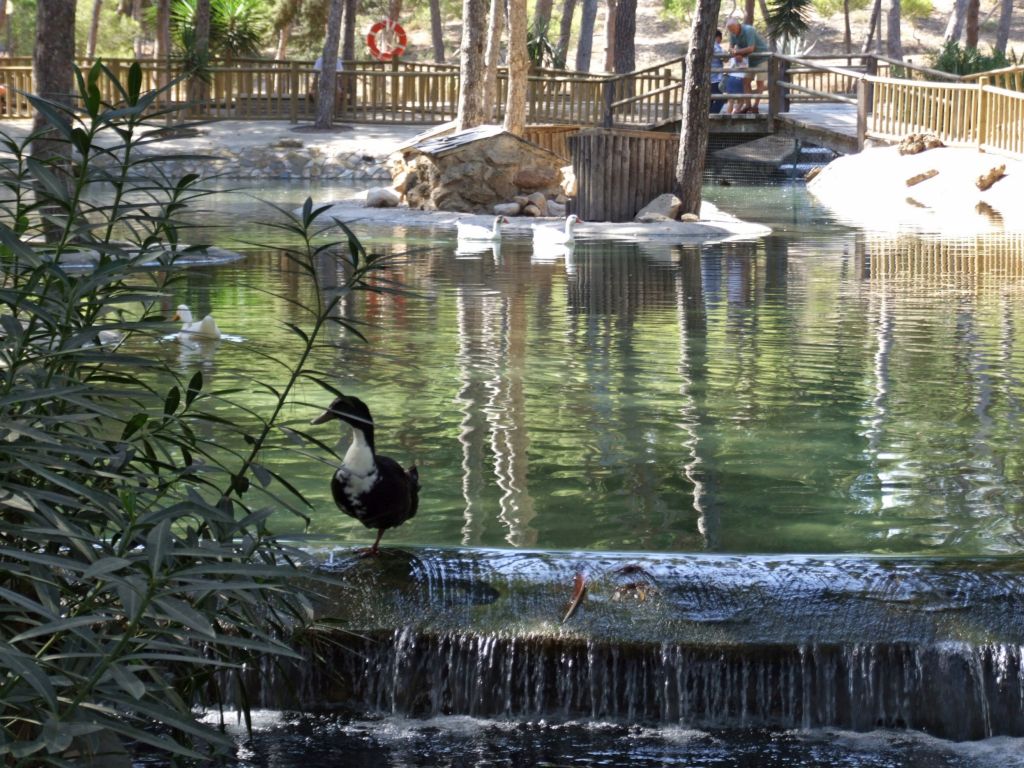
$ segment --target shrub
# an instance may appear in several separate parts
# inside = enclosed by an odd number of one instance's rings
[[[194,707],[215,705],[231,693],[243,707],[249,696],[239,671],[269,657],[296,657],[290,639],[312,619],[308,595],[294,581],[304,555],[274,536],[267,525],[272,513],[304,514],[309,504],[289,482],[262,463],[267,452],[285,450],[285,444],[320,445],[281,417],[301,380],[317,382],[333,395],[329,380],[306,365],[329,323],[341,323],[338,302],[384,264],[366,252],[350,232],[341,242],[321,237],[323,212],[307,200],[300,216],[281,211],[280,229],[296,244],[282,252],[314,288],[307,304],[291,298],[294,358],[266,360],[287,370],[286,385],[276,388],[258,382],[232,381],[232,389],[208,390],[200,372],[183,379],[147,354],[136,337],[166,333],[157,303],[171,285],[177,262],[191,250],[180,243],[183,212],[206,194],[195,175],[172,181],[159,172],[160,163],[136,153],[140,143],[152,140],[143,115],[154,110],[156,93],[140,93],[141,71],[136,63],[123,84],[99,64],[77,78],[82,113],[30,96],[60,141],[72,143],[78,155],[72,167],[43,163],[29,155],[29,145],[3,137],[0,213],[0,613],[0,758],[5,766],[82,764],[114,765],[120,742],[139,742],[185,759],[198,759],[228,744],[220,730],[197,721]],[[270,395],[267,413],[253,412],[235,399],[235,392],[252,387]],[[320,286],[318,269],[331,262],[348,275],[344,288],[330,292]],[[103,104],[99,88],[109,78],[118,103]],[[73,265],[85,254],[95,262],[84,270]]]
[[[1009,66],[1010,62],[1005,55],[995,50],[991,55],[983,55],[978,49],[962,47],[959,43],[951,41],[945,45],[937,55],[932,59],[931,66],[937,70],[961,76],[978,73]]]

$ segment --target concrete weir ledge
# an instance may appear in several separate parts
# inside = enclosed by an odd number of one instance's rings
[[[349,550],[334,552],[321,567],[333,583],[321,583],[320,616],[329,622],[331,641],[298,672],[297,699],[286,703],[311,708],[338,706],[419,716],[443,714],[554,719],[592,718],[716,727],[841,728],[864,731],[881,727],[914,729],[957,740],[1024,735],[1024,565],[1019,558],[882,558],[858,556],[757,556],[386,548],[377,559]],[[569,608],[581,582],[586,588],[574,611]],[[283,704],[265,689],[265,704]]]

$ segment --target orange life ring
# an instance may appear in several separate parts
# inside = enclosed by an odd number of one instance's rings
[[[400,56],[404,52],[407,42],[407,34],[397,21],[390,19],[386,19],[376,22],[370,29],[366,38],[367,45],[372,56],[380,61],[389,61]]]

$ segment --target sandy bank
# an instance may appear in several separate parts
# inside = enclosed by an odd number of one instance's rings
[[[866,149],[858,154],[837,158],[809,183],[808,190],[842,220],[876,231],[912,231],[953,236],[964,236],[1024,231],[1024,207],[1019,203],[1024,197],[1024,162],[967,148],[937,148],[914,155],[900,155],[896,147]],[[986,191],[980,191],[975,182],[978,178],[999,165],[1005,165],[1005,176]],[[906,181],[937,170],[930,178],[909,186]]]

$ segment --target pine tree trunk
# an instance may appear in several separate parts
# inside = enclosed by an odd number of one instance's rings
[[[155,55],[157,60],[163,62],[167,62],[171,54],[170,21],[170,0],[157,0],[156,7],[156,34]]]
[[[71,106],[74,79],[73,64],[75,57],[75,0],[38,0],[36,11],[36,35],[33,53],[33,74],[36,94],[45,99]],[[31,154],[35,159],[53,166],[59,178],[68,178],[61,171],[70,167],[71,147],[70,142],[57,138],[43,114],[36,111],[33,118],[33,136]],[[49,242],[59,236],[61,226],[51,221],[44,225],[44,234]],[[45,215],[59,215],[59,212],[45,206],[41,212]],[[39,189],[36,194],[42,197],[46,195],[45,189]]]
[[[965,47],[970,48],[977,49],[979,42],[979,28],[980,0],[968,0],[966,11],[964,38]]]
[[[524,133],[526,121],[526,102],[528,83],[529,61],[527,49],[527,9],[526,0],[509,0],[508,11],[509,16],[508,23],[509,36],[508,47],[508,89],[505,112],[504,129],[520,137]]]
[[[209,46],[210,22],[210,0],[196,0],[194,46],[195,64],[205,70],[210,64]],[[207,97],[207,86],[205,81],[197,75],[193,74],[189,79],[188,86],[188,100],[192,109],[205,104]],[[199,109],[200,113],[205,111],[204,107]]]
[[[546,37],[550,22],[552,12],[553,0],[535,0],[533,27],[535,34],[541,34]]]
[[[843,0],[844,18],[844,49],[846,54],[848,55],[852,54],[853,49],[852,44],[852,32],[850,20],[850,0]]]
[[[341,48],[342,52],[341,57],[344,60],[354,60],[356,56],[356,51],[355,46],[356,36],[355,32],[356,28],[358,0],[344,0],[342,30],[342,43]]]
[[[599,0],[582,0],[582,4],[579,39],[576,54],[575,69],[580,72],[589,72],[591,67],[592,47]]]
[[[283,25],[279,31],[278,36],[278,41],[275,53],[275,60],[280,61],[287,59],[287,48],[292,28],[291,22]]]
[[[341,0],[331,0],[329,10],[317,90],[315,126],[322,129],[331,128],[335,109],[337,62],[341,33],[342,19],[345,2]]]
[[[93,5],[88,38],[86,55],[89,60],[95,59],[98,31],[103,0],[94,0]]]
[[[402,11],[403,4],[402,0],[389,0],[388,13],[388,17],[393,20],[398,21]]]
[[[139,30],[134,39],[133,44],[134,51],[136,58],[141,59],[144,55],[144,43],[145,39],[142,30],[143,3],[142,0],[134,0],[132,4],[131,13],[131,18],[139,24],[138,29]]]
[[[456,130],[461,131],[483,124],[486,120],[483,102],[483,90],[485,59],[487,0],[463,0],[463,20],[462,39],[460,47],[460,77],[461,83],[456,121]]]
[[[891,59],[903,60],[903,55],[901,39],[901,0],[890,0],[890,5],[887,20],[887,33],[886,46],[887,54]]]
[[[572,23],[576,5],[576,0],[564,0],[563,5],[558,38],[556,54],[558,58],[555,65],[559,68],[564,69],[566,65],[571,36]]]
[[[440,3],[440,0],[429,0],[430,15],[431,23],[431,34],[434,53],[434,59],[436,63],[445,63],[445,51]]]
[[[485,60],[483,94],[483,106],[488,122],[495,121],[497,114],[497,71],[499,63],[502,35],[505,25],[505,0],[490,0],[488,33],[485,54]]]
[[[994,47],[994,50],[1005,55],[1007,49],[1010,33],[1013,8],[1013,0],[1001,0],[1000,9],[1000,14]]]
[[[635,45],[637,0],[618,0],[616,7],[616,16],[614,28],[614,72],[621,74],[632,72],[635,68]]]
[[[744,17],[744,21],[748,24],[754,24],[755,9],[756,5],[756,0],[745,0]]]
[[[946,45],[952,42],[959,42],[962,35],[968,0],[956,0],[954,7],[949,18],[943,40],[943,44]]]
[[[617,0],[606,0],[607,7],[606,36],[606,44],[604,68],[605,73],[614,71],[615,26],[617,17],[616,10]]]
[[[698,0],[693,16],[689,47],[687,51],[683,88],[682,125],[676,169],[676,193],[681,201],[680,214],[691,213],[699,215],[702,201],[701,192],[708,137],[710,86],[710,73],[716,24],[721,0]]]
[[[868,27],[868,34],[862,52],[866,54],[870,52],[879,20],[881,11],[881,0],[874,0]]]

